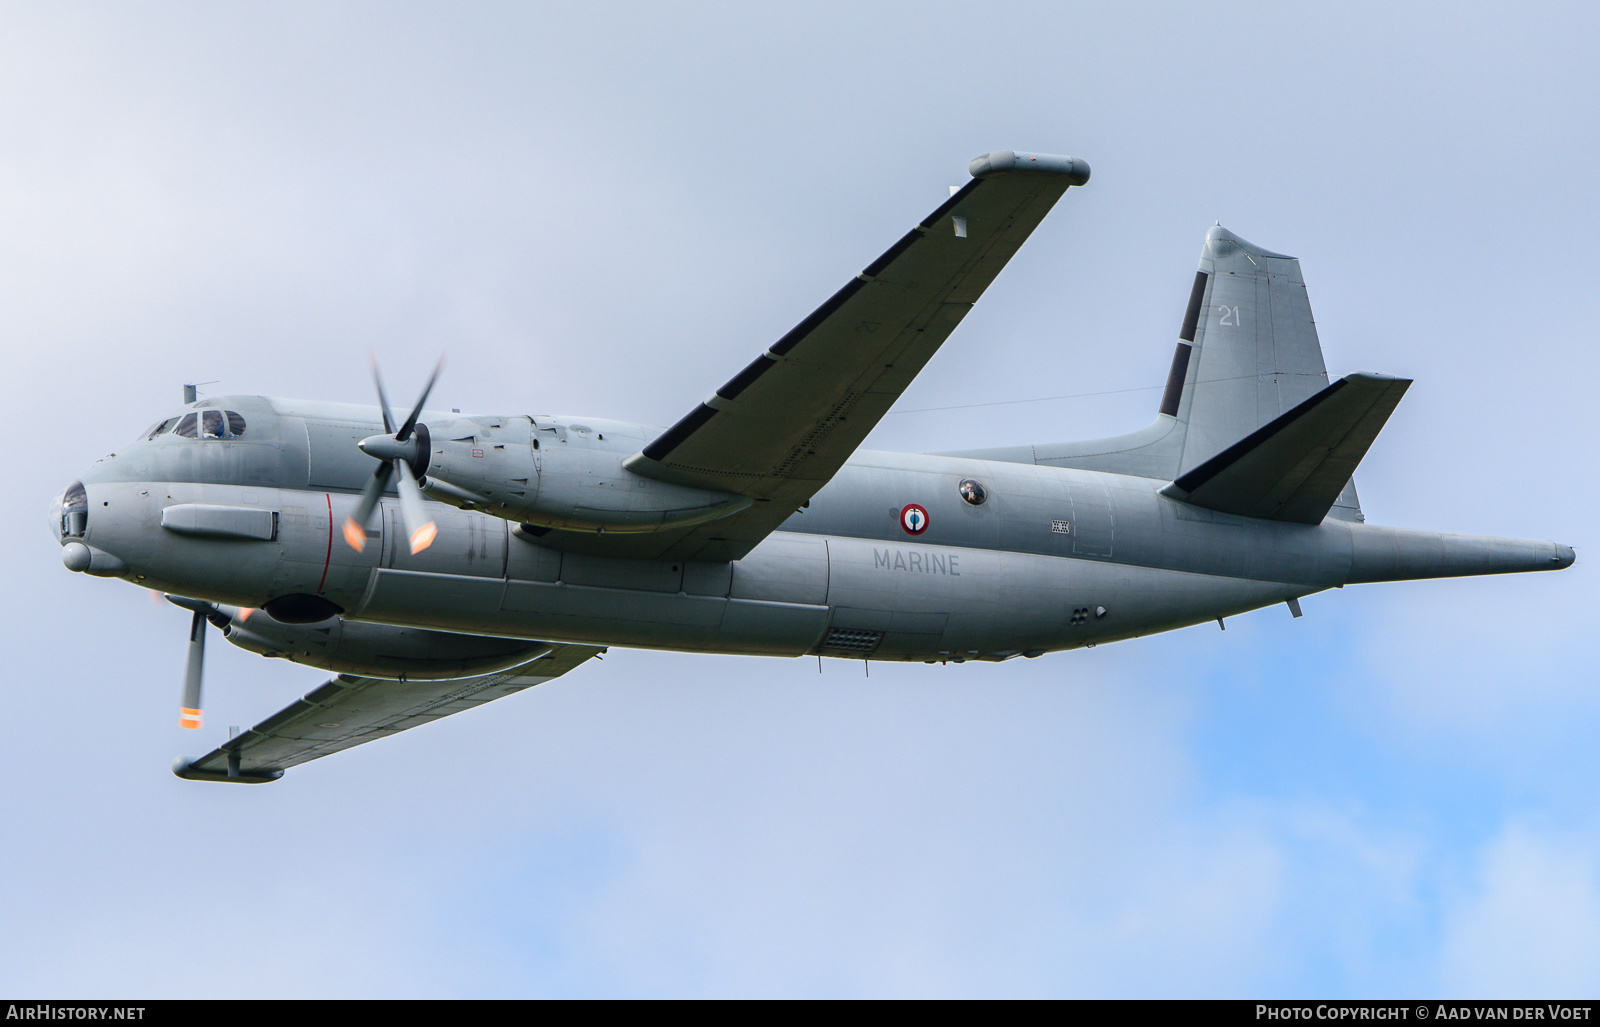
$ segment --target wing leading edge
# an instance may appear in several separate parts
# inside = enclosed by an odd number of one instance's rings
[[[1002,151],[976,158],[968,168],[974,178],[703,403],[626,462],[628,470],[646,477],[746,496],[757,501],[742,513],[677,534],[627,539],[628,556],[725,560],[741,558],[829,481],[906,388],[1069,186],[1087,182],[1089,166],[1076,158]]]
[[[179,758],[172,767],[177,776],[191,780],[262,783],[279,779],[287,768],[403,731],[555,679],[606,650],[602,647],[556,644],[530,662],[500,673],[452,680],[399,681],[342,674],[197,760]]]

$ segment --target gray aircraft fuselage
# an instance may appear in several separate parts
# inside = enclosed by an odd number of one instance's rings
[[[685,651],[919,661],[1000,660],[1121,640],[1210,621],[1352,583],[1563,568],[1574,560],[1567,546],[1378,527],[1331,516],[1314,525],[1223,514],[1161,495],[1166,479],[969,456],[858,451],[825,487],[744,558],[731,562],[643,561],[589,553],[550,536],[485,512],[430,502],[438,539],[415,556],[408,549],[391,492],[362,552],[345,545],[339,533],[373,467],[354,442],[385,431],[377,408],[238,396],[183,407],[236,411],[247,426],[237,438],[139,437],[82,476],[88,516],[60,540],[88,547],[94,562],[77,568],[175,594],[256,609],[284,596],[316,597],[306,621],[337,613],[347,620],[491,636]],[[587,462],[595,491],[634,487],[622,463],[661,431],[616,421],[563,417],[482,417],[425,413],[433,438],[541,438],[546,469],[573,454]],[[231,534],[193,528],[183,510],[223,511],[250,527]],[[964,481],[978,482],[987,498],[974,505],[959,490]]]
[[[50,519],[68,569],[161,590],[191,614],[180,726],[199,729],[207,624],[237,647],[333,671],[338,676],[203,756],[173,763],[179,778],[262,784],[294,766],[482,704],[566,674],[611,646],[717,653],[936,662],[1000,661],[1153,634],[1284,602],[1298,618],[1300,596],[1353,583],[1558,569],[1573,563],[1573,550],[1559,544],[1367,526],[1352,475],[1412,382],[1369,371],[1329,379],[1298,259],[1250,243],[1217,224],[1207,231],[1155,420],[1142,430],[1112,438],[940,454],[885,453],[859,447],[1061,197],[1090,179],[1080,158],[1004,150],[972,159],[969,181],[668,429],[601,419],[427,412],[437,367],[404,417],[394,416],[374,360],[377,408],[237,395],[199,401],[187,385],[184,408],[99,463],[58,497]]]

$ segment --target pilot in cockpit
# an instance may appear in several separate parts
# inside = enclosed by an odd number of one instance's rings
[[[238,412],[209,409],[168,419],[154,426],[143,436],[148,441],[170,432],[182,438],[201,439],[239,438],[245,433],[246,421]]]

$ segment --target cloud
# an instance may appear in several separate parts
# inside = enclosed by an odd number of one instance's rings
[[[1477,879],[1447,914],[1439,970],[1441,993],[1466,997],[1536,996],[1554,998],[1591,997],[1600,986],[1600,864],[1593,841],[1513,823],[1483,849]]]

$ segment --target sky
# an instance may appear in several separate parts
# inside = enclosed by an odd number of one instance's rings
[[[1593,5],[923,4],[0,4],[0,336],[11,437],[0,616],[0,992],[45,997],[151,996],[1592,996],[1600,987],[1600,782],[1593,405],[1600,68],[1591,55],[1600,20]],[[188,615],[129,585],[66,573],[43,519],[51,495],[177,404],[185,381],[203,390],[369,403],[368,349],[380,353],[392,396],[411,394],[444,351],[438,406],[672,423],[942,201],[975,155],[998,149],[1074,154],[1094,168],[1088,186],[1070,191],[867,442],[873,448],[932,451],[1099,436],[1141,428],[1153,415],[1205,232],[1213,223],[1301,260],[1329,367],[1417,379],[1356,475],[1370,523],[1564,541],[1579,561],[1559,574],[1352,587],[1207,627],[1005,665],[898,666],[624,651],[505,701],[299,768],[269,787],[233,788],[178,781],[167,767],[320,684],[323,673],[211,645],[204,739],[176,727]]]

